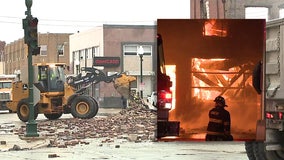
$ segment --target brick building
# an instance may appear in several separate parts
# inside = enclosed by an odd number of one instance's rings
[[[33,56],[33,63],[46,62],[59,62],[66,63],[67,66],[69,66],[69,34],[46,33],[44,34],[39,34],[39,46],[41,47],[40,54],[36,56]],[[23,38],[6,45],[5,48],[4,55],[5,53],[5,60],[4,58],[5,66],[4,73],[7,74],[13,74],[17,72],[20,73],[22,82],[28,82],[28,74],[27,70],[28,66],[28,60],[27,56],[28,52],[28,48],[26,44],[24,44],[24,40]]]
[[[4,60],[4,52],[6,43],[4,41],[0,41],[0,74],[4,74],[5,65]]]

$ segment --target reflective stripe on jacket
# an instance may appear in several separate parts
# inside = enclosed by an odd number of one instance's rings
[[[225,111],[224,107],[216,107],[212,109],[211,109],[209,113],[209,121],[207,129],[208,134],[210,133],[214,134],[213,133],[225,134],[223,133],[230,134],[230,124],[231,126],[230,114],[226,109]]]

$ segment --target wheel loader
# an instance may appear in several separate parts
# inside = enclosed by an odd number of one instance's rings
[[[35,73],[33,90],[34,94],[34,119],[36,119],[39,114],[44,114],[46,118],[52,120],[60,118],[62,114],[71,113],[73,117],[85,119],[94,117],[97,114],[99,106],[95,99],[84,92],[89,86],[103,81],[107,83],[113,83],[116,90],[125,97],[128,97],[129,91],[129,83],[136,80],[136,77],[129,76],[124,73],[115,74],[110,76],[106,76],[103,71],[94,68],[84,67],[80,70],[86,74],[83,77],[81,73],[79,75],[66,77],[64,72],[65,64],[61,63],[39,63],[34,65],[34,71]],[[27,122],[29,118],[29,89],[28,84],[21,81],[17,81],[12,83],[11,101],[7,103],[7,106],[11,111],[16,112],[20,120],[24,122]]]

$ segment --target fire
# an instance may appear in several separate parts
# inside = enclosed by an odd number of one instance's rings
[[[251,77],[249,72],[250,65],[246,64],[238,66],[229,67],[225,65],[227,59],[220,59],[222,58],[214,59],[208,59],[192,58],[192,85],[193,97],[197,98],[200,100],[210,100],[214,99],[217,95],[223,95],[226,93],[230,93],[230,95],[236,95],[247,86],[251,86]]]
[[[226,24],[221,22],[222,21],[217,21],[214,19],[209,20],[205,21],[204,26],[204,33],[202,33],[206,36],[211,36],[226,37],[227,35],[227,29]]]
[[[193,98],[202,101],[211,101],[219,95],[221,95],[226,98],[233,97],[240,97],[244,98],[243,92],[248,86],[252,86],[251,81],[251,73],[248,73],[249,69],[249,65],[245,64],[244,65],[228,67],[229,66],[224,64],[229,64],[228,59],[220,58],[207,59],[197,58],[192,58],[191,63],[192,69],[191,71],[192,83],[189,89],[191,88]],[[172,112],[176,106],[176,65],[166,65],[166,73],[170,78],[172,82],[172,87],[170,88],[172,92]]]
[[[215,71],[211,69],[205,69],[201,67],[203,66],[209,62],[214,63],[218,63],[223,62],[227,59],[205,59],[193,58],[192,61],[192,68],[193,86],[192,84],[193,90],[193,97],[195,97],[201,100],[210,100],[214,99],[214,97],[218,96],[220,93],[217,88],[222,87],[222,83],[218,80],[214,74],[215,72],[217,73],[220,71]],[[220,76],[227,80],[228,80],[228,76],[226,75],[218,75]],[[215,81],[213,80],[211,79],[215,79]]]

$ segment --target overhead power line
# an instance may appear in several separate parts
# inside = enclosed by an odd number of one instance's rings
[[[0,19],[0,23],[4,23],[17,24],[21,24],[21,22],[15,22],[5,21],[1,21]]]
[[[141,23],[152,22],[149,20],[144,20],[138,21],[140,20],[130,21],[125,21],[121,20],[113,21],[97,21],[81,20],[71,20],[55,19],[39,19],[39,25],[45,25],[60,26],[64,26],[67,24],[61,25],[62,24],[57,24],[41,23],[42,22],[46,22],[44,21],[51,22],[61,22],[72,23],[72,25],[68,25],[66,26],[71,26],[75,24],[73,23],[131,23]],[[24,19],[20,17],[4,16],[0,16],[0,18],[6,18],[13,19],[17,19],[17,21],[13,22],[4,20],[0,20],[0,23],[22,23],[22,19]],[[86,25],[81,25],[84,26]],[[75,26],[77,26],[76,24]]]

